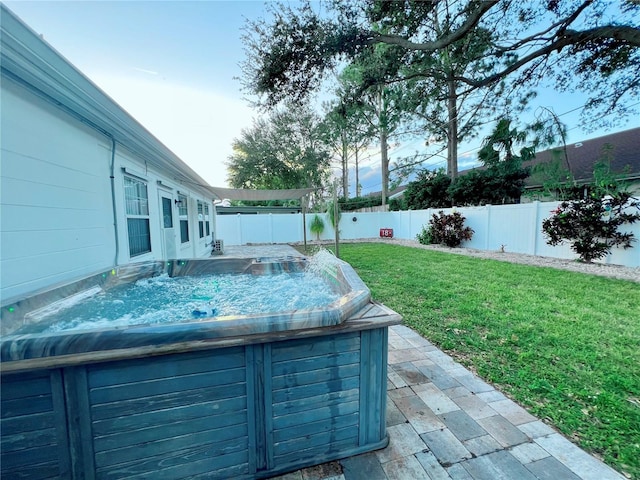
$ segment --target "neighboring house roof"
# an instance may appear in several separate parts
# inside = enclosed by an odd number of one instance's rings
[[[407,185],[402,185],[390,191],[389,194],[388,198],[391,199],[398,198],[404,195],[404,191],[407,189]]]
[[[387,193],[387,197],[388,199],[397,198],[401,196],[403,194],[407,187],[407,185],[404,185],[396,187]],[[382,195],[382,191],[374,191],[376,192],[371,192],[363,196],[366,197],[379,197]]]
[[[29,89],[40,97],[49,101],[76,118],[99,131],[150,164],[173,176],[176,181],[188,184],[190,188],[208,196],[213,194],[206,181],[187,165],[82,73],[9,10],[5,5],[0,3],[0,62],[3,74]]]
[[[593,165],[603,157],[603,147],[607,144],[612,145],[611,156],[611,170],[616,173],[625,174],[624,178],[631,180],[640,178],[640,128],[631,129],[567,145],[566,149],[568,162],[564,162],[564,147],[558,147],[538,152],[533,160],[524,163],[523,166],[533,166],[551,161],[556,158],[560,158],[564,163],[563,167],[570,170],[576,181],[583,183],[591,181],[593,177]],[[526,180],[527,188],[533,188],[541,185],[540,177],[533,175]]]

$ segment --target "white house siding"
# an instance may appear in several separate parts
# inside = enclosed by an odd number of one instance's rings
[[[0,296],[3,304],[53,286],[69,282],[115,266],[135,262],[167,259],[166,251],[175,253],[174,258],[189,258],[209,256],[214,225],[212,201],[196,191],[168,178],[120,145],[116,145],[114,189],[118,226],[118,256],[117,261],[110,179],[110,168],[112,144],[110,139],[12,80],[3,76],[1,85],[0,192]],[[125,208],[123,168],[147,182],[152,252],[134,257],[130,257]],[[171,194],[174,219],[173,249],[164,247],[159,189]],[[178,191],[188,197],[190,242],[181,244],[177,208],[173,203]],[[209,205],[211,233],[203,238],[199,238],[197,200]]]
[[[152,166],[139,159],[121,146],[117,146],[115,161],[115,189],[116,209],[118,217],[119,252],[118,263],[122,264],[152,260],[163,260],[169,258],[196,258],[210,255],[213,233],[213,205],[211,200],[178,182],[160,173]],[[124,179],[126,175],[145,181],[148,193],[151,242],[152,252],[134,257],[129,256],[129,246],[125,208]],[[159,193],[162,192],[171,199],[173,212],[173,231],[172,235],[173,247],[165,244],[165,233],[162,227],[162,207]],[[189,241],[185,243],[181,243],[178,208],[175,204],[179,193],[187,197],[188,205]],[[198,200],[209,206],[211,231],[210,235],[203,238],[199,237],[197,204]],[[175,251],[175,255],[170,254]]]
[[[1,88],[1,146],[0,193],[1,251],[0,263],[2,300],[90,274],[113,264],[114,241],[109,180],[109,152],[105,147],[104,137],[3,76]]]
[[[3,68],[0,89],[0,299],[3,305],[41,291],[128,263],[173,258],[190,258],[210,255],[215,226],[212,194],[203,179],[170,151],[7,9],[0,3],[1,16],[0,54]],[[150,251],[136,256],[130,255],[124,187],[125,171],[146,183],[149,215]],[[179,192],[186,196],[188,204],[189,242],[180,242],[178,208],[174,202]],[[158,192],[162,189],[171,200],[175,231],[163,228],[162,207]],[[210,234],[199,237],[198,201],[208,206],[211,226]],[[143,203],[135,200],[130,204],[139,207]],[[146,237],[137,244],[146,247]]]

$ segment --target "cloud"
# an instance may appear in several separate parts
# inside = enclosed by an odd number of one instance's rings
[[[381,167],[365,167],[360,169],[359,176],[360,182],[365,181],[374,178],[381,179]]]
[[[135,67],[132,69],[139,72],[146,73],[152,75],[158,75],[158,72],[150,70]]]

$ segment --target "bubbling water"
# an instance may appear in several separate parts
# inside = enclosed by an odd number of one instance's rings
[[[196,276],[171,277],[164,275],[142,279],[130,284],[122,285],[96,294],[55,312],[22,329],[20,333],[52,333],[71,330],[100,329],[119,327],[200,321],[207,318],[222,316],[264,314],[325,307],[339,298],[340,294],[316,272],[325,270],[331,259],[325,257],[311,263],[309,268],[299,273],[281,273],[268,275],[228,274]]]

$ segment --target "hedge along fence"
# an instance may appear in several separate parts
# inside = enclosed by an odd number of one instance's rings
[[[504,252],[520,253],[568,259],[577,258],[568,244],[555,247],[548,245],[542,230],[542,223],[561,202],[533,202],[524,204],[456,208],[466,219],[465,223],[475,231],[471,241],[464,242],[462,246],[482,250],[499,250],[504,246]],[[302,242],[304,238],[302,214],[241,215],[220,215],[216,219],[217,231],[216,238],[224,240],[226,245],[273,244]],[[419,210],[384,212],[343,212],[339,225],[340,239],[345,241],[357,239],[380,239],[380,229],[393,229],[394,238],[414,240],[424,225],[428,224],[432,214],[442,210],[449,214],[455,209],[428,209]],[[633,232],[637,240],[632,249],[625,250],[616,248],[601,263],[624,265],[630,267],[640,267],[640,223],[626,227],[628,231]],[[335,235],[332,225],[324,215],[325,229],[320,237],[321,241],[332,241]],[[314,243],[316,236],[308,229],[315,213],[306,214],[307,242]]]

